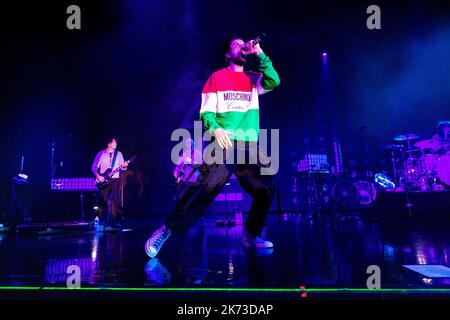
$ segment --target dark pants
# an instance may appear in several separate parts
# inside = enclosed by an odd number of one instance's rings
[[[274,192],[274,188],[273,175],[261,175],[260,169],[262,165],[258,160],[256,164],[252,164],[248,161],[244,164],[202,164],[198,169],[201,173],[197,183],[193,184],[182,181],[178,187],[178,199],[175,208],[166,221],[166,226],[175,233],[180,233],[184,231],[192,225],[202,217],[230,177],[234,173],[242,188],[251,195],[253,199],[248,218],[245,224],[245,228],[247,232],[254,236],[259,236],[261,233],[265,224],[265,219],[270,209]],[[246,144],[247,161],[252,155],[259,154],[259,147],[250,147]],[[224,150],[224,159],[228,157],[228,152]],[[236,144],[234,143],[233,147],[236,152]],[[253,150],[249,152],[249,148]]]
[[[99,217],[101,221],[107,221],[116,220],[120,213],[120,183],[119,179],[113,179],[105,188],[99,191],[98,197],[100,208],[101,208]]]

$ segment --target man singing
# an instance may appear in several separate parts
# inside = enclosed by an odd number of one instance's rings
[[[119,224],[118,216],[120,212],[120,185],[119,181],[120,175],[120,170],[112,176],[112,180],[107,186],[100,190],[99,189],[98,199],[101,208],[99,218],[105,224],[105,228],[107,229]],[[107,140],[107,148],[98,152],[92,164],[91,169],[92,172],[98,181],[102,182],[106,179],[101,175],[109,168],[114,169],[121,167],[125,171],[129,163],[124,161],[124,158],[121,152],[117,150],[117,138],[111,138]],[[107,213],[106,218],[105,213]]]
[[[258,96],[267,92],[278,86],[280,81],[269,57],[265,55],[259,44],[252,41],[246,43],[239,37],[234,37],[225,42],[224,51],[227,67],[213,73],[209,78],[203,88],[200,116],[204,128],[214,136],[216,144],[222,149],[224,160],[231,155],[231,151],[244,151],[249,159],[255,154],[259,155],[258,137],[259,129],[259,105]],[[145,251],[152,258],[156,256],[164,243],[172,233],[177,234],[182,232],[195,223],[206,211],[230,177],[234,173],[243,189],[251,195],[253,199],[248,218],[245,224],[245,235],[244,242],[247,246],[257,248],[273,248],[272,242],[264,240],[261,236],[265,223],[266,216],[270,209],[274,192],[273,175],[261,175],[261,162],[239,163],[225,161],[221,163],[209,164],[205,163],[200,166],[199,170],[201,174],[196,184],[190,184],[187,189],[179,198],[173,211],[166,220],[165,225],[155,231],[145,245]],[[244,71],[244,66],[247,62],[246,55],[254,54],[259,62],[259,72]]]

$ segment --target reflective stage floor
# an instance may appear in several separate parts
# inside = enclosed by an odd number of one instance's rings
[[[14,296],[43,297],[70,297],[82,293],[84,297],[88,296],[169,298],[177,296],[213,298],[217,297],[238,296],[258,298],[319,298],[329,299],[339,297],[352,299],[426,296],[450,298],[450,225],[446,224],[384,223],[368,219],[308,220],[302,215],[293,214],[284,216],[272,215],[268,218],[266,238],[274,242],[274,250],[249,250],[242,245],[243,226],[222,227],[217,225],[213,218],[204,218],[184,235],[170,238],[156,259],[149,260],[144,251],[144,243],[154,229],[160,225],[161,220],[155,219],[146,223],[132,223],[130,231],[95,233],[86,229],[73,230],[53,235],[39,235],[31,233],[3,234],[0,238],[0,294],[2,298]],[[81,291],[67,290],[68,266],[79,266]],[[373,273],[367,273],[368,266],[379,266],[382,290],[372,291],[367,290],[368,279]],[[414,265],[432,267],[423,270]],[[368,280],[373,284],[375,277]],[[403,265],[412,265],[409,269]]]

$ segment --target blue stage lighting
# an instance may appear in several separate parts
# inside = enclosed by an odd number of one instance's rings
[[[395,184],[389,177],[382,173],[379,173],[375,174],[375,182],[380,186],[385,189],[394,189],[396,185]]]

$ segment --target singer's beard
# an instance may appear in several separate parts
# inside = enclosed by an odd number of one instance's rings
[[[238,56],[231,57],[231,62],[232,62],[236,65],[241,66],[245,65],[247,61],[246,62],[245,54],[244,56],[241,52]]]

